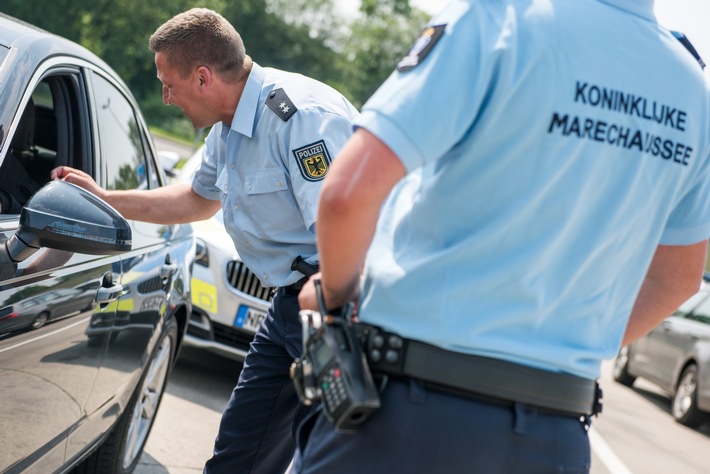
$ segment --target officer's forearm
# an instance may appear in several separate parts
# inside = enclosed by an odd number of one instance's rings
[[[163,224],[173,224],[184,223],[207,219],[216,213],[220,206],[219,201],[211,201],[203,198],[193,192],[189,184],[182,183],[150,190],[132,190],[106,191],[105,200],[127,219]]]
[[[360,129],[352,137],[338,155],[325,181],[321,192],[317,225],[318,241],[325,298],[329,307],[341,306],[350,299],[358,286],[360,271],[373,236],[382,204],[393,187],[405,174],[404,166],[388,147],[367,131]]]
[[[675,311],[683,302],[698,290],[702,276],[707,247],[707,243],[704,241],[696,244],[685,246],[659,246],[645,278],[644,282],[635,303],[627,326],[622,345],[632,342],[650,331],[664,319]]]
[[[322,274],[323,289],[326,300],[326,304],[329,308],[341,306],[349,301],[357,291],[360,273],[365,256],[373,235],[376,219],[366,215],[363,209],[359,209],[357,213],[337,211],[337,206],[330,206],[326,203],[319,214],[319,222],[325,223],[318,228],[320,262]]]

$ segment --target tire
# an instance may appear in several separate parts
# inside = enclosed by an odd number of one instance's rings
[[[49,318],[49,313],[45,312],[42,312],[34,319],[31,325],[31,329],[34,330],[38,329],[42,327],[48,322]]]
[[[137,466],[156,416],[166,385],[169,373],[172,366],[177,342],[178,328],[174,318],[170,318],[148,362],[146,371],[136,389],[125,411],[102,445],[83,463],[77,469],[77,474],[130,474]]]
[[[678,422],[686,426],[694,428],[698,427],[707,419],[709,414],[698,409],[697,404],[697,391],[698,371],[696,365],[692,364],[684,369],[680,377],[673,395],[671,409],[674,419]]]
[[[630,352],[629,346],[623,346],[620,350],[614,361],[613,368],[613,379],[620,384],[631,387],[636,379],[636,377],[630,374],[628,370],[628,367]]]

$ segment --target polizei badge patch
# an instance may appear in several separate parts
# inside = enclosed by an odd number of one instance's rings
[[[293,151],[303,177],[309,181],[318,181],[323,179],[327,173],[331,162],[324,140],[319,141]]]
[[[445,24],[437,25],[427,27],[422,33],[408,53],[397,65],[397,71],[402,72],[407,71],[415,67],[423,61],[433,48],[443,34],[446,26]]]

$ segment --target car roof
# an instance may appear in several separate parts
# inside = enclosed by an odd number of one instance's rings
[[[129,90],[125,83],[111,67],[96,55],[82,46],[70,40],[49,32],[3,13],[0,13],[0,104],[4,104],[0,109],[0,144],[4,145],[9,127],[20,106],[20,101],[37,70],[48,61],[60,58],[56,63],[63,64],[74,64],[80,66],[90,65],[91,69],[100,70],[116,81],[126,90]]]

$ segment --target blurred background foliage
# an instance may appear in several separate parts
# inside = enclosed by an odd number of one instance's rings
[[[77,0],[3,0],[0,11],[77,42],[100,56],[121,75],[134,93],[150,126],[191,140],[196,135],[190,123],[178,108],[164,106],[151,52],[148,47],[148,39],[158,26],[176,14],[193,7],[207,7],[218,11],[235,26],[242,36],[248,53],[260,65],[302,73],[327,83],[339,90],[359,108],[393,70],[397,62],[411,46],[430,16],[411,6],[408,0],[362,0],[358,14],[345,17],[335,5],[335,0],[200,0]]]

